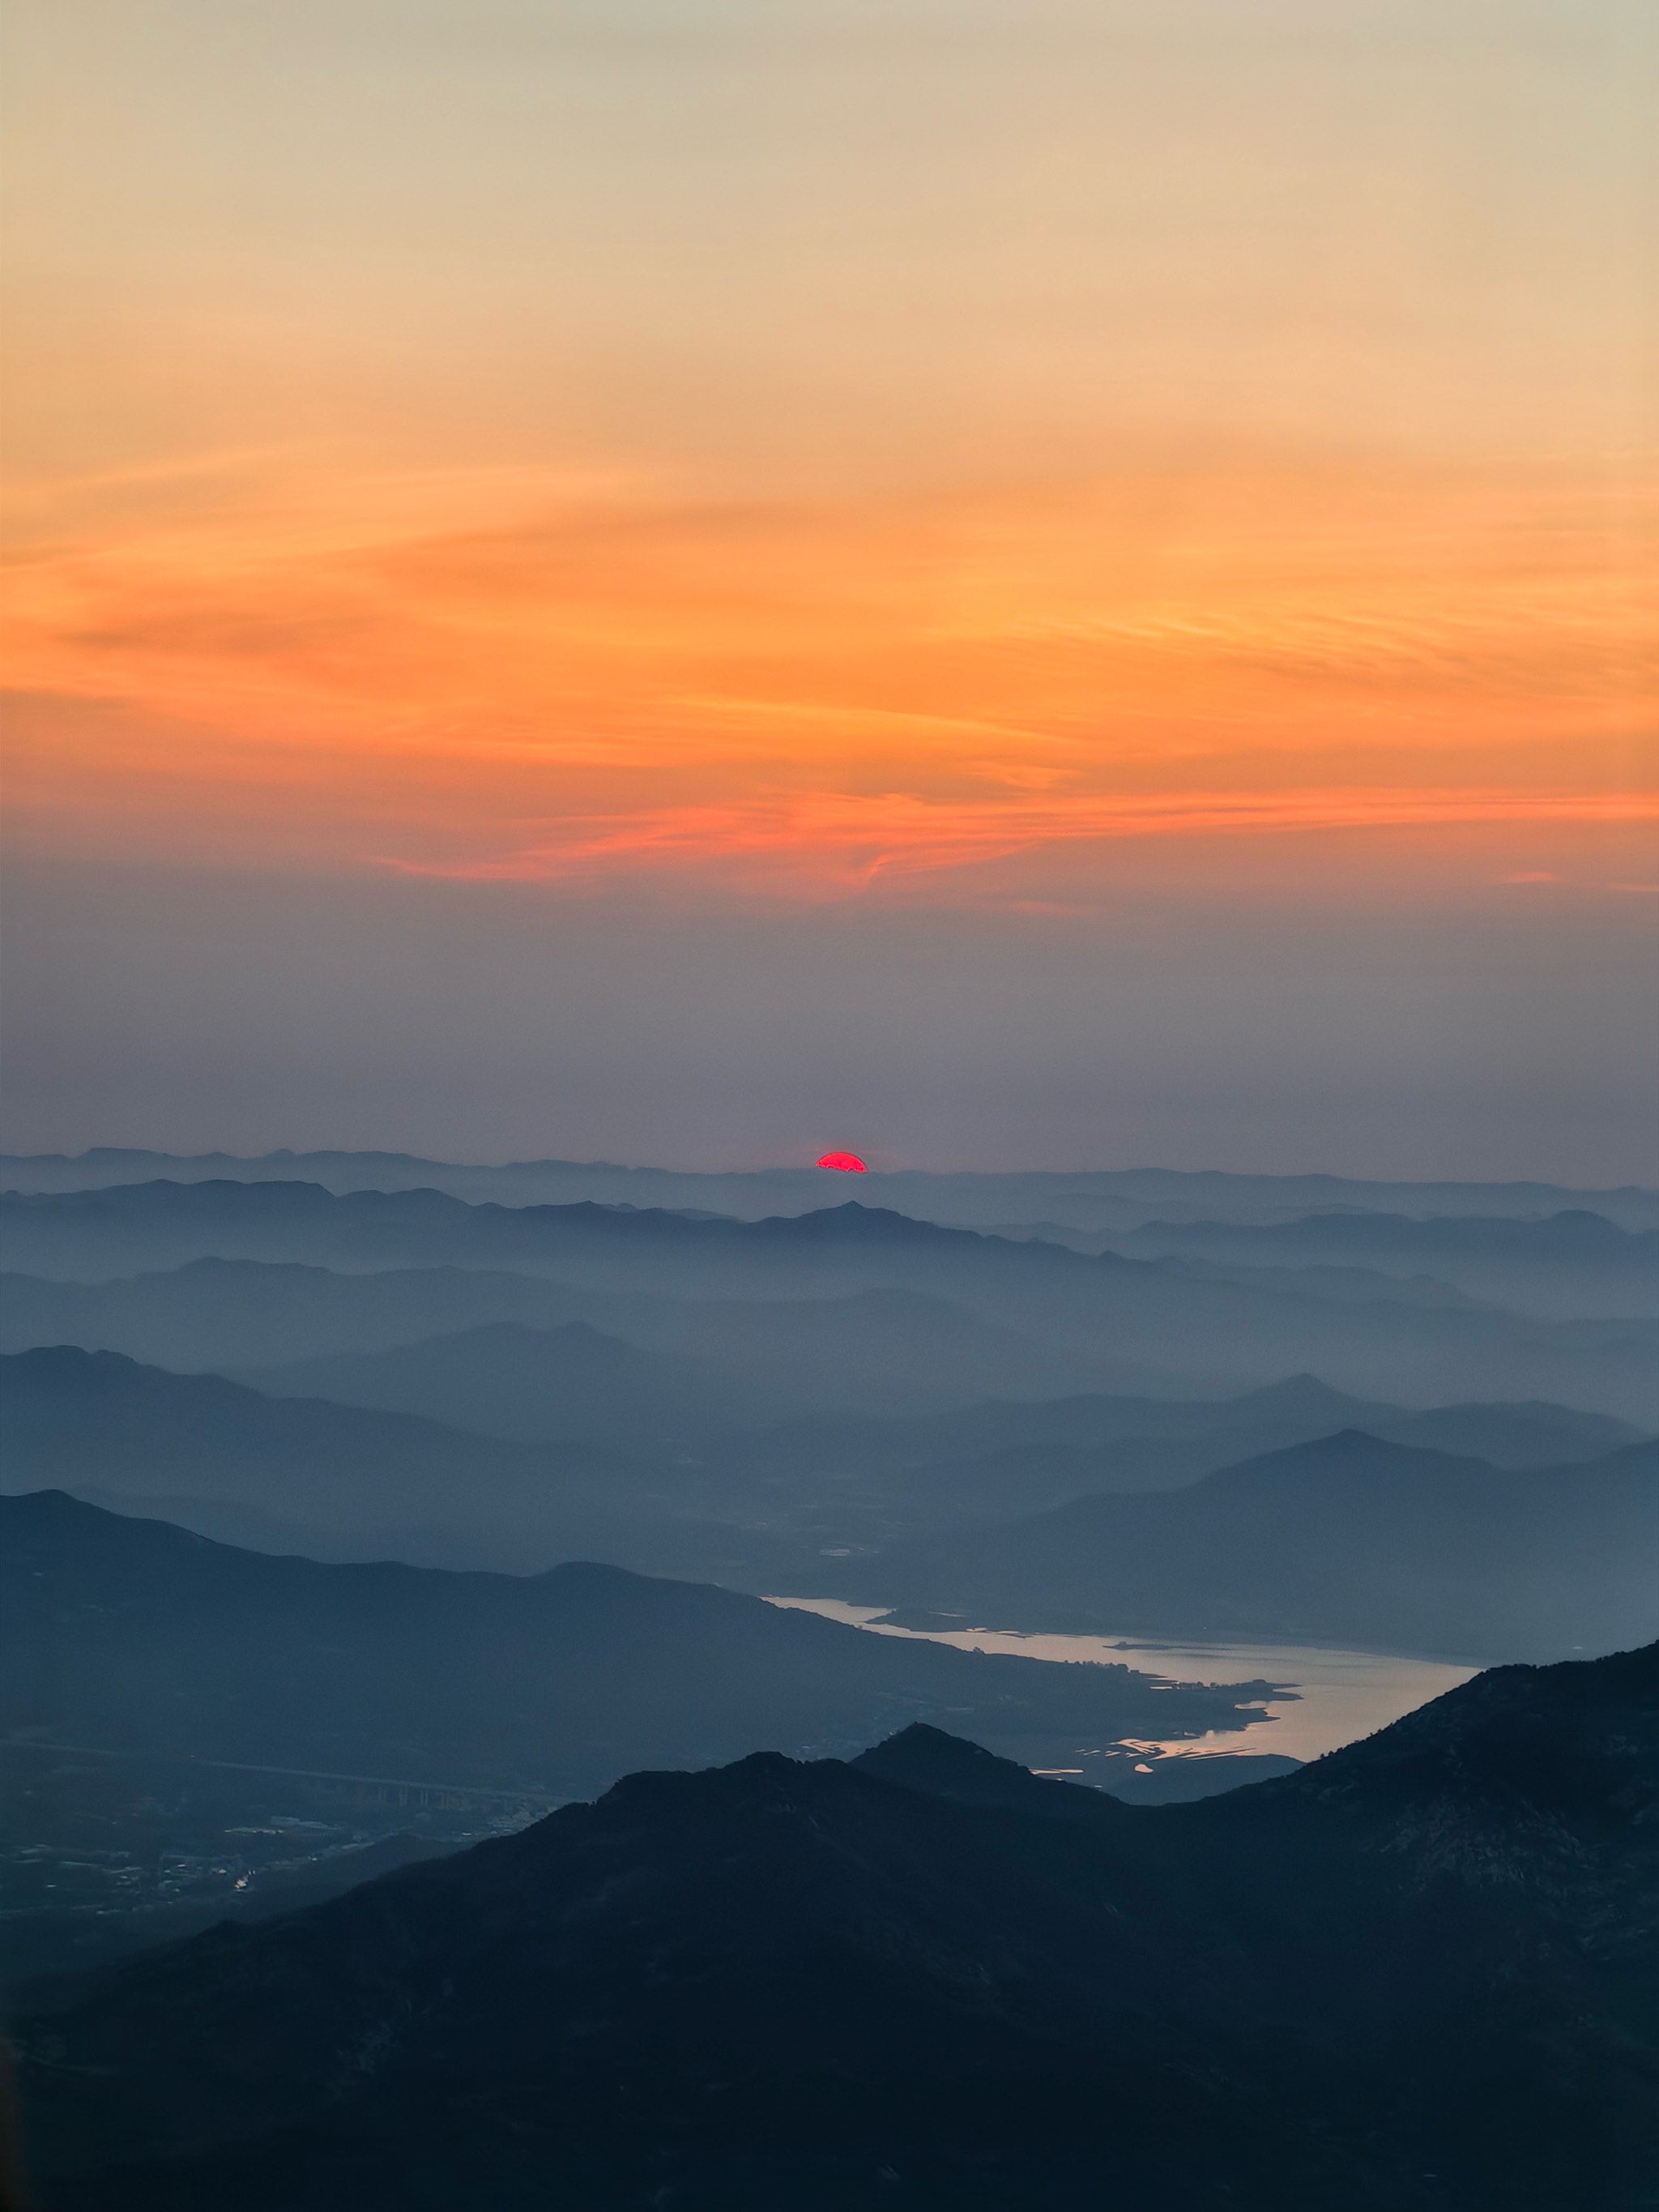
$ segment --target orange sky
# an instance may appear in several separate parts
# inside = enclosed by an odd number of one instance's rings
[[[1639,259],[1639,108],[1627,88],[1642,12],[1615,0],[1523,8],[1241,0],[703,5],[274,0],[24,0],[15,8],[9,660],[11,838],[46,854],[599,884],[640,878],[785,899],[1068,899],[1151,842],[1177,873],[1238,836],[1277,839],[1276,870],[1342,874],[1354,848],[1310,833],[1366,831],[1365,880],[1411,896],[1426,834],[1451,874],[1627,889],[1650,879],[1653,524]]]

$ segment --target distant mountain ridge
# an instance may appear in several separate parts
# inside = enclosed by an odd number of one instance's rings
[[[1427,1214],[1488,1212],[1511,1217],[1585,1206],[1629,1228],[1659,1228],[1659,1192],[1630,1185],[1595,1189],[1533,1182],[1379,1182],[1322,1175],[1268,1176],[1152,1169],[981,1172],[885,1171],[872,1170],[867,1188],[901,1211],[974,1228],[1049,1216],[1082,1228],[1133,1224],[1176,1204],[1189,1218],[1281,1219],[1319,1207],[1351,1206]],[[552,1159],[473,1167],[392,1152],[282,1150],[250,1158],[221,1152],[185,1156],[106,1146],[78,1155],[0,1155],[0,1187],[23,1191],[75,1190],[152,1180],[313,1181],[337,1191],[423,1187],[514,1205],[574,1202],[697,1206],[744,1218],[819,1209],[833,1179],[817,1168],[779,1168],[724,1174]]]
[[[1151,1222],[1108,1241],[1108,1247],[1133,1256],[1191,1259],[1292,1268],[1341,1266],[1441,1278],[1466,1292],[1509,1310],[1560,1319],[1609,1315],[1652,1315],[1659,1310],[1659,1230],[1626,1231],[1597,1212],[1577,1207],[1534,1218],[1449,1217],[1419,1219],[1389,1214],[1345,1211],[1312,1215],[1267,1225],[1224,1222]]]
[[[349,1272],[452,1266],[528,1273],[602,1293],[754,1301],[837,1298],[876,1288],[933,1296],[1062,1357],[1088,1358],[1105,1388],[1218,1395],[1306,1368],[1362,1395],[1435,1398],[1547,1395],[1657,1426],[1659,1327],[1639,1320],[1535,1324],[1494,1313],[1382,1304],[1357,1307],[1184,1276],[1157,1264],[946,1227],[852,1202],[813,1214],[744,1222],[581,1205],[562,1207],[471,1206],[432,1190],[335,1197],[318,1186],[216,1182],[0,1199],[0,1233],[14,1268],[44,1277],[85,1280],[211,1257],[324,1265]]]
[[[712,1773],[632,1775],[594,1806],[568,1808],[515,1837],[400,1872],[286,1920],[217,1931],[133,1963],[57,2015],[23,2024],[24,2089],[54,2212],[121,2203],[128,2212],[371,2212],[481,2201],[502,2212],[568,2201],[592,2212],[681,2204],[699,2212],[1046,2212],[1099,2195],[1194,2212],[1635,2212],[1651,2197],[1659,2024],[1659,1647],[1584,1664],[1498,1670],[1302,1774],[1194,1807],[1135,1811],[996,1765],[937,1730],[911,1730],[850,1765],[755,1756]]]

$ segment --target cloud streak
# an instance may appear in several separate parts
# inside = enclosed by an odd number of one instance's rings
[[[559,880],[665,871],[842,895],[1022,854],[1117,840],[1471,823],[1626,823],[1648,817],[1638,772],[1647,638],[1608,563],[1607,516],[1559,474],[1432,471],[1409,485],[1357,459],[1319,473],[1260,454],[1183,482],[1183,527],[1125,554],[1125,520],[1145,505],[1145,477],[919,496],[726,504],[651,496],[639,485],[555,489],[491,474],[297,484],[202,505],[155,529],[109,515],[72,544],[36,547],[12,571],[12,667],[33,696],[12,740],[20,819],[143,837],[161,806],[186,848],[192,818],[218,849],[268,855],[276,807],[288,853],[452,876]]]
[[[942,803],[902,793],[862,797],[832,792],[775,794],[738,806],[672,808],[623,818],[572,817],[552,837],[498,856],[443,861],[374,857],[402,872],[467,880],[567,881],[616,878],[639,869],[715,873],[769,892],[794,886],[805,896],[844,896],[872,890],[885,879],[962,869],[1047,847],[1104,843],[1125,839],[1215,837],[1294,832],[1527,824],[1627,825],[1659,821],[1659,801],[1632,796],[1594,797],[1561,792],[1519,797],[1505,791],[1405,791],[1184,793],[1176,798],[1074,798],[1057,802]],[[1510,881],[1553,881],[1540,872],[1514,875]]]

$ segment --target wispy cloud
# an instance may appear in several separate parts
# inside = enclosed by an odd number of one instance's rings
[[[125,809],[142,839],[164,790],[174,825],[199,817],[218,849],[262,850],[278,807],[289,851],[316,854],[456,878],[568,881],[659,871],[841,896],[1031,852],[1117,841],[1484,823],[1625,823],[1648,817],[1637,779],[1644,624],[1608,582],[1605,531],[1583,487],[1482,471],[1428,471],[1411,488],[1361,462],[1313,477],[1270,457],[1184,486],[1184,530],[1129,558],[1117,535],[1144,492],[1113,479],[921,495],[735,502],[674,497],[641,481],[485,471],[249,485],[185,472],[168,514],[89,514],[76,539],[27,544],[10,572],[13,670],[47,707],[19,724],[13,763],[26,802],[68,828]]]

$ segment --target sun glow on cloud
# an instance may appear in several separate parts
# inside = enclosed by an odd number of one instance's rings
[[[15,718],[13,805],[50,841],[81,815],[198,857],[234,832],[245,850],[459,876],[569,878],[687,867],[771,890],[819,896],[1056,844],[1347,827],[1633,820],[1646,806],[1625,781],[1639,721],[1641,622],[1611,588],[1602,519],[1559,483],[1382,483],[1358,466],[1311,486],[1268,469],[858,503],[680,502],[515,483],[337,483],[330,495],[88,534],[13,571],[13,681],[30,696]]]

